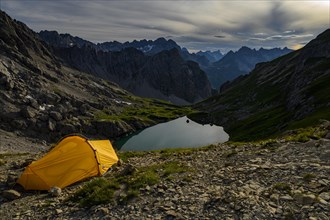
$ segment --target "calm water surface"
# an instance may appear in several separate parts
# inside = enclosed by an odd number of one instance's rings
[[[223,127],[212,125],[202,125],[190,120],[186,117],[182,117],[165,123],[158,124],[154,126],[150,127],[126,137],[119,140],[114,143],[115,147],[118,149],[126,151],[132,150],[133,151],[140,151],[157,150],[167,148],[185,148],[198,147],[216,143],[222,143],[228,141],[229,136],[223,129]],[[186,121],[189,120],[189,123]]]

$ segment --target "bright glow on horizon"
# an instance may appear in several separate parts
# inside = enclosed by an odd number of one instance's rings
[[[296,50],[298,50],[305,46],[306,45],[299,44],[294,45],[291,49]]]

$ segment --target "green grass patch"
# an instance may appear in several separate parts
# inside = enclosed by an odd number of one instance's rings
[[[125,162],[127,162],[129,158],[136,157],[142,157],[148,153],[149,152],[143,151],[121,151],[117,152],[118,157],[124,161]]]
[[[72,200],[78,202],[82,206],[90,206],[108,203],[113,203],[114,201],[114,192],[120,188],[120,186],[117,182],[113,182],[108,180],[104,178],[96,178],[94,179],[84,185],[82,189],[81,189],[77,192],[75,194],[72,198]]]
[[[132,121],[140,121],[149,123],[161,121],[166,121],[196,112],[196,111],[189,107],[183,107],[174,105],[160,100],[150,99],[134,98],[133,102],[135,104],[125,106],[117,112],[114,112],[109,109],[103,109],[102,111],[98,111],[94,112],[94,120],[118,121],[122,120],[127,122]],[[131,96],[130,99],[133,99]]]
[[[95,205],[119,202],[120,203],[124,203],[135,197],[139,196],[141,189],[143,189],[147,186],[152,186],[159,183],[160,181],[173,180],[176,178],[173,174],[192,172],[192,169],[179,162],[175,161],[172,161],[163,163],[139,168],[134,172],[130,172],[125,175],[118,174],[112,178],[108,179],[101,177],[96,178],[85,184],[83,186],[79,191],[77,191],[71,199],[72,201],[77,202],[84,207],[90,207]]]
[[[287,141],[306,142],[312,139],[316,140],[324,137],[325,136],[327,131],[323,129],[322,129],[318,126],[314,126],[316,127],[310,127],[297,129],[289,132],[291,134],[284,135],[285,140]]]

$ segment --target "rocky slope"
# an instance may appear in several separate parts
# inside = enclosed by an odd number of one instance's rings
[[[258,50],[249,48],[244,46],[235,52],[231,51],[226,54],[223,58],[218,61],[213,63],[204,69],[207,74],[209,79],[211,83],[214,88],[219,88],[222,84],[226,82],[234,79],[241,75],[245,75],[254,69],[255,65],[258,63],[269,61],[293,51],[287,48],[279,49],[281,48],[265,49],[261,48]]]
[[[79,42],[65,44],[62,46],[61,42],[67,42],[65,35],[48,34],[48,36],[45,31],[40,33],[48,43],[54,47],[55,54],[63,59],[66,64],[77,69],[117,83],[123,88],[138,96],[158,98],[178,104],[185,104],[194,103],[208,97],[212,94],[212,89],[208,80],[204,72],[200,69],[198,65],[190,61],[186,61],[182,58],[179,46],[174,42],[166,41],[163,37],[154,41],[137,41],[123,44],[119,51],[110,51],[115,49],[111,46],[113,43],[105,43],[101,45],[92,45],[91,44],[80,45]],[[150,51],[145,51],[143,45],[149,43],[153,43]],[[74,44],[73,47],[68,45]],[[75,38],[71,37],[71,40]]]
[[[290,139],[296,133],[292,132],[288,136],[256,143],[231,143],[214,145],[209,147],[193,150],[186,149],[170,151],[131,153],[129,158],[120,166],[115,167],[102,178],[97,178],[65,188],[60,195],[54,197],[51,193],[43,192],[24,191],[17,185],[13,185],[14,180],[25,165],[43,154],[11,154],[1,155],[0,176],[0,188],[4,195],[0,199],[1,208],[0,213],[3,219],[247,219],[311,219],[328,220],[330,213],[330,123],[325,121],[322,125],[314,130],[315,134],[321,132],[324,138],[318,139],[313,135],[302,142],[298,142]],[[100,194],[112,197],[111,190],[105,188],[101,190],[90,188],[94,194],[79,199],[90,199],[86,206],[80,206],[78,201],[72,200],[80,189],[84,189],[93,183],[99,182],[113,184],[119,175],[122,182],[113,201],[103,202],[97,205]],[[137,175],[150,172],[159,177],[156,181],[147,180],[139,188],[137,194],[127,201],[119,199],[125,196],[125,181],[130,179]],[[169,170],[169,165],[179,165],[178,170]],[[124,159],[124,153],[118,155]]]
[[[92,136],[115,137],[168,119],[179,116],[162,110],[166,109],[179,109],[172,105],[153,100],[146,100],[136,97],[109,81],[103,80],[65,66],[51,52],[47,45],[37,37],[35,33],[22,23],[13,20],[1,10],[0,17],[0,123],[0,129],[7,131],[14,132],[18,135],[36,137],[48,141],[56,141],[60,137],[67,134],[77,132]],[[125,115],[127,111],[134,111],[130,118]],[[145,109],[146,113],[138,112],[138,109]]]
[[[330,92],[329,88],[330,78],[330,68],[329,64],[330,54],[330,30],[326,30],[300,50],[293,52],[267,63],[258,64],[254,70],[247,76],[243,77],[225,85],[222,89],[222,93],[203,102],[197,105],[199,108],[210,113],[209,119],[225,127],[230,134],[232,138],[241,139],[255,139],[264,136],[270,135],[283,130],[311,125],[317,123],[319,119],[330,119]]]

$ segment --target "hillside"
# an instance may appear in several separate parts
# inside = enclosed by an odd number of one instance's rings
[[[220,125],[224,126],[226,130],[230,135],[232,139],[239,140],[257,139],[263,137],[275,134],[284,130],[312,125],[318,122],[319,119],[329,119],[330,117],[330,77],[330,30],[328,29],[301,49],[266,63],[258,64],[254,70],[247,76],[238,79],[222,88],[221,94],[211,98],[195,106],[201,110],[208,112],[208,119]]]
[[[156,100],[139,98],[122,89],[116,84],[76,70],[66,66],[52,53],[50,48],[31,30],[25,24],[13,20],[1,10],[0,17],[0,96],[0,129],[22,136],[32,137],[52,142],[67,134],[78,132],[89,136],[113,138],[157,123],[177,117],[187,110],[174,105]],[[7,147],[1,143],[1,149]]]

